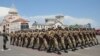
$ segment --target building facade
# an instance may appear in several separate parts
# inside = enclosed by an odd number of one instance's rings
[[[35,21],[32,26],[31,29],[44,29],[53,28],[51,27],[55,28],[60,27],[65,28],[66,27],[79,28],[91,28],[91,24],[90,23],[83,25],[76,24],[74,25],[66,25],[63,23],[64,17],[65,16],[59,15],[56,16],[52,18],[45,18],[45,24],[39,24],[39,23]]]
[[[3,30],[6,30],[7,33],[14,32],[20,30],[29,29],[29,27],[28,22],[30,22],[26,20],[21,17],[18,13],[16,8],[12,6],[8,13],[9,14],[5,16],[3,20],[0,24],[0,29],[1,27],[0,31],[2,34]]]
[[[65,25],[63,24],[64,16],[60,15],[58,15],[52,18],[45,18],[45,24],[39,24],[39,23],[35,21],[32,25],[31,29],[46,29],[50,28],[54,27],[52,28],[62,27],[63,28],[67,26],[68,25]]]

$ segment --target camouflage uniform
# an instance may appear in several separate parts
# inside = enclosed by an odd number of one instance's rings
[[[81,45],[82,47],[80,48],[86,47],[85,40],[83,34],[83,32],[81,31],[79,31],[79,34],[78,34],[81,40]]]
[[[65,38],[63,30],[59,30],[59,32],[57,32],[56,31],[55,36],[57,39],[59,46],[60,49],[65,50],[63,51],[67,53],[68,51],[66,49],[65,42]]]
[[[26,36],[27,38],[27,42],[26,47],[28,48],[30,46],[31,38],[31,33],[29,31]]]
[[[39,37],[39,32],[35,32],[34,35],[34,40],[32,48],[33,50],[35,46],[38,45],[39,45],[39,39],[38,35]]]
[[[14,36],[14,33],[12,32],[9,34],[10,38],[10,44],[12,44]]]
[[[72,43],[71,42],[72,48],[71,46],[73,52],[74,51],[76,50],[76,43],[75,39],[73,35],[74,34],[73,31],[70,31],[69,33],[69,37]]]
[[[42,46],[46,49],[48,48],[47,41],[46,40],[46,36],[43,35],[45,35],[44,32],[40,32],[39,37],[39,45],[38,50],[40,50]]]
[[[49,46],[47,52],[57,51],[58,54],[61,54],[60,50],[59,51],[58,42],[57,42],[57,38],[54,36],[55,35],[54,31],[50,31],[50,35],[49,34],[50,42],[49,42]],[[51,49],[52,48],[52,50]],[[53,47],[53,48],[52,47]]]

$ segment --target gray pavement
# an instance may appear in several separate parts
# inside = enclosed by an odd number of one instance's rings
[[[28,48],[20,47],[9,45],[9,43],[8,41],[7,48],[8,46],[11,50],[2,51],[2,46],[3,42],[2,38],[3,39],[0,35],[0,56],[100,56],[100,45],[95,46],[86,48],[84,49],[80,49],[74,52],[72,51],[70,51],[67,53],[62,52],[62,55],[60,55],[53,53],[48,53],[44,51],[40,51],[33,49],[35,50]],[[97,36],[97,37],[100,43],[100,36]]]

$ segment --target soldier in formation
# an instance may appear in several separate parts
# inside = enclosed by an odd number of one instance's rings
[[[68,53],[68,50],[72,49],[70,50],[75,51],[80,48],[83,49],[87,47],[89,47],[94,46],[99,44],[98,39],[96,37],[95,29],[93,28],[67,28],[63,29],[59,27],[59,28],[54,29],[52,28],[47,29],[49,30],[42,29],[42,30],[26,31],[21,31],[11,32],[10,35],[10,44],[13,45],[24,47],[28,48],[37,49],[40,51],[44,50],[50,53],[53,52],[59,54],[61,54],[61,50],[62,51],[66,53]]]

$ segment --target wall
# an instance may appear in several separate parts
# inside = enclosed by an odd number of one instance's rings
[[[20,30],[21,30],[21,23],[19,22],[15,22],[10,24],[9,32],[14,32]]]

